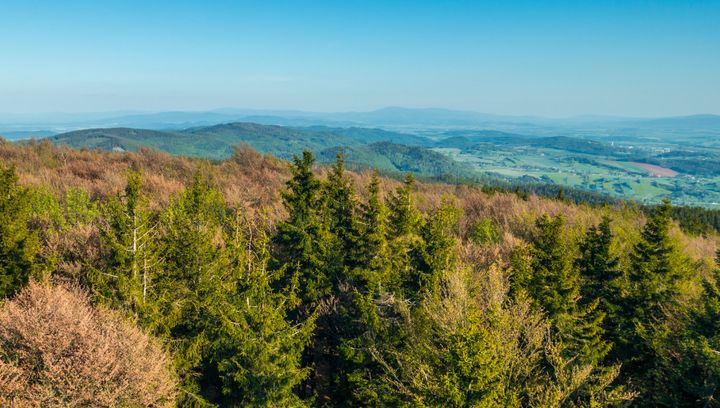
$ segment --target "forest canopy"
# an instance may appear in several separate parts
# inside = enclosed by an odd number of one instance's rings
[[[671,218],[677,212],[668,201],[647,211],[629,204],[593,205],[473,187],[419,182],[410,173],[399,182],[371,172],[354,173],[346,170],[342,151],[331,167],[319,167],[308,150],[288,163],[240,147],[230,159],[214,162],[170,156],[147,149],[134,153],[83,152],[41,143],[21,146],[0,143],[0,295],[5,299],[0,309],[0,401],[7,405],[80,406],[125,406],[486,406],[531,407],[664,406],[715,406],[720,392],[720,292],[716,234],[688,235]],[[83,357],[90,367],[120,367],[100,379],[82,373],[76,359]],[[95,400],[78,391],[84,380],[100,389]],[[73,339],[73,351],[63,354],[46,346]],[[68,386],[57,386],[52,379],[64,372],[75,373]],[[49,322],[49,327],[29,327],[39,321]],[[64,321],[65,330],[50,329]],[[143,377],[132,374],[141,366]]]

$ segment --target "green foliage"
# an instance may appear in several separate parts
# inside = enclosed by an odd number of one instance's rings
[[[0,169],[0,298],[11,296],[26,285],[35,268],[36,255],[38,250],[38,234],[29,227],[29,222],[32,215],[31,200],[31,191],[18,185],[18,177],[14,167]]]
[[[631,255],[631,264],[628,276],[631,285],[630,290],[630,300],[640,313],[639,318],[646,321],[653,317],[658,317],[661,305],[672,302],[676,283],[681,277],[678,270],[673,267],[672,258],[674,251],[669,235],[671,223],[670,216],[670,204],[668,200],[661,206],[657,207],[643,230],[641,239],[635,246]]]
[[[682,321],[681,329],[674,323],[672,327],[674,331],[666,329],[659,334],[654,332],[649,344],[655,355],[654,363],[646,376],[663,388],[651,387],[648,394],[639,401],[646,405],[683,407],[702,406],[717,406],[720,395],[720,357],[718,353],[720,346],[720,290],[717,286],[720,270],[716,270],[713,275],[703,281],[703,290],[700,302],[695,308],[691,309],[686,321]]]
[[[278,232],[273,240],[279,249],[277,256],[279,262],[287,266],[286,276],[283,283],[286,285],[297,284],[300,289],[299,298],[305,306],[312,307],[324,296],[330,294],[333,276],[328,274],[335,272],[333,263],[333,250],[334,241],[325,222],[325,209],[322,184],[311,171],[315,160],[311,152],[305,151],[302,157],[295,157],[292,169],[292,177],[287,183],[287,190],[282,193],[283,202],[289,214],[288,219],[277,224]]]
[[[152,303],[148,298],[153,296],[153,282],[159,268],[158,227],[148,208],[149,198],[142,194],[141,174],[131,171],[127,176],[127,183],[123,194],[110,199],[103,208],[103,218],[106,222],[101,230],[103,243],[108,251],[104,270],[95,272],[94,277],[97,281],[94,286],[100,289],[99,296],[115,306],[129,311],[137,318],[149,319],[150,310]],[[86,210],[82,195],[74,193],[68,196],[67,205],[69,209],[78,208],[74,212],[77,223],[93,213]]]
[[[353,259],[359,240],[356,213],[357,204],[354,189],[345,175],[344,160],[343,152],[339,152],[337,156],[337,162],[332,168],[325,189],[325,198],[327,205],[328,219],[329,227],[337,237],[340,242],[340,255],[346,258],[347,263],[351,266],[356,262]]]
[[[238,210],[229,211],[220,192],[213,187],[211,178],[199,170],[190,185],[159,218],[148,209],[148,201],[141,191],[141,174],[130,172],[124,193],[109,200],[103,208],[105,223],[101,231],[107,254],[103,271],[96,271],[91,284],[99,298],[135,317],[139,323],[151,329],[171,346],[180,380],[179,406],[300,406],[305,404],[293,390],[308,375],[308,369],[301,367],[301,356],[314,327],[314,318],[294,324],[287,317],[289,307],[297,303],[294,293],[273,291],[272,286],[279,276],[268,268],[271,258],[266,227],[255,225]]]
[[[502,239],[502,234],[501,229],[491,218],[483,217],[472,224],[469,234],[470,240],[478,244],[490,246],[499,244]]]
[[[374,287],[390,281],[390,256],[388,238],[388,211],[380,196],[380,182],[377,172],[374,172],[368,188],[368,201],[360,206],[359,222],[360,238],[357,251],[361,269],[367,271],[365,278],[365,286]]]
[[[402,186],[397,189],[394,195],[389,198],[388,203],[390,213],[389,222],[391,237],[398,237],[410,234],[417,233],[421,220],[420,215],[415,206],[413,196],[413,192],[415,180],[412,174],[408,173],[405,178]]]
[[[604,217],[599,225],[590,227],[581,241],[579,247],[580,253],[575,265],[582,279],[580,305],[583,310],[580,322],[585,325],[585,346],[584,354],[590,356],[591,361],[601,362],[611,349],[614,339],[613,335],[617,330],[618,312],[622,301],[618,281],[621,274],[618,268],[618,259],[611,254],[613,236],[610,226],[610,221],[609,217]]]
[[[239,211],[234,211],[227,222],[224,234],[229,257],[227,291],[214,307],[221,324],[212,329],[212,361],[217,363],[217,375],[222,385],[221,392],[222,396],[217,399],[221,406],[303,406],[303,402],[293,391],[307,376],[309,369],[300,367],[302,352],[310,340],[314,326],[314,319],[309,319],[299,324],[293,324],[287,318],[289,307],[288,296],[294,296],[273,291],[271,287],[277,276],[270,271],[268,267],[271,257],[264,225],[254,225]],[[213,377],[206,375],[206,382],[212,383]]]
[[[603,310],[609,310],[619,303],[617,285],[617,279],[620,275],[618,268],[618,259],[611,254],[611,248],[613,237],[610,225],[611,221],[608,217],[604,217],[599,225],[590,227],[579,246],[580,256],[575,262],[583,281],[581,289],[582,301],[587,303],[596,298],[601,299]]]
[[[461,213],[459,209],[445,201],[442,206],[428,216],[421,229],[420,233],[422,240],[422,244],[417,250],[415,271],[410,277],[410,281],[406,288],[407,293],[419,293],[428,288],[432,288],[439,284],[442,273],[454,267],[456,259],[457,227]]]
[[[572,266],[572,253],[563,236],[565,221],[561,215],[554,218],[544,215],[536,221],[536,230],[531,241],[532,245],[530,251],[532,275],[528,283],[528,292],[531,296],[548,314],[552,318],[562,314],[567,314],[573,309],[579,296],[579,276]]]
[[[348,166],[352,169],[375,168],[387,174],[396,175],[411,172],[418,177],[425,178],[432,178],[456,181],[473,179],[477,175],[477,171],[473,166],[457,161],[445,154],[420,146],[401,144],[385,141],[359,146],[335,147],[322,151],[317,155],[322,162],[329,162],[337,150],[341,150],[345,153]],[[393,141],[400,139],[396,134]],[[415,145],[419,141],[412,141]]]
[[[514,279],[516,288],[524,289],[539,307],[543,309],[554,323],[559,335],[567,344],[568,352],[577,356],[580,363],[594,365],[598,364],[610,350],[610,344],[603,339],[604,330],[602,324],[606,314],[598,308],[600,300],[596,298],[599,294],[589,294],[590,300],[580,302],[581,275],[578,269],[574,267],[573,250],[564,236],[565,220],[561,215],[554,218],[544,215],[536,221],[536,230],[533,234],[528,252],[515,254],[514,264],[515,274]],[[587,255],[577,262],[582,265],[588,263]]]
[[[625,279],[624,296],[616,318],[618,322],[616,332],[612,334],[617,344],[613,356],[623,361],[625,369],[622,376],[633,377],[642,390],[637,402],[642,406],[655,406],[661,403],[671,383],[671,375],[663,366],[667,361],[663,354],[678,347],[674,346],[685,327],[680,296],[682,283],[688,276],[687,266],[689,262],[677,249],[670,236],[671,221],[670,216],[671,207],[668,200],[656,208],[643,229],[640,240],[636,243],[630,256],[630,264]]]

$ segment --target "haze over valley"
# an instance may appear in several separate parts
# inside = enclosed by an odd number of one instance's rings
[[[513,184],[544,183],[650,204],[669,198],[676,204],[720,208],[720,116],[710,115],[658,118],[634,118],[586,116],[561,119],[494,115],[443,109],[413,109],[396,107],[367,112],[322,113],[314,112],[222,109],[208,112],[171,112],[120,114],[41,115],[30,117],[0,116],[0,133],[10,140],[45,138],[56,144],[82,148],[96,148],[114,151],[135,151],[143,147],[155,148],[172,154],[217,159],[231,157],[235,145],[246,143],[263,153],[289,159],[307,149],[317,152],[320,162],[332,162],[337,151],[344,150],[348,164],[357,169],[378,169],[390,174],[415,173],[421,177],[468,182],[491,178]]]

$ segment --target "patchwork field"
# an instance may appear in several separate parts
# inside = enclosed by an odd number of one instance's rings
[[[508,178],[529,181],[547,182],[607,194],[616,197],[635,200],[641,203],[656,203],[667,197],[677,204],[720,208],[720,176],[708,177],[678,172],[672,169],[652,164],[626,160],[621,158],[578,153],[555,149],[530,146],[507,146],[486,144],[477,148],[436,148],[435,150],[462,162],[470,164],[483,173],[497,175]]]

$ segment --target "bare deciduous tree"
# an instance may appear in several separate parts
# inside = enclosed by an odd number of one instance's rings
[[[55,407],[59,406],[108,407],[164,407],[173,405],[176,383],[169,359],[159,343],[139,329],[126,322],[117,314],[106,309],[93,307],[84,293],[77,289],[31,282],[28,287],[0,308],[0,406],[30,406]]]

